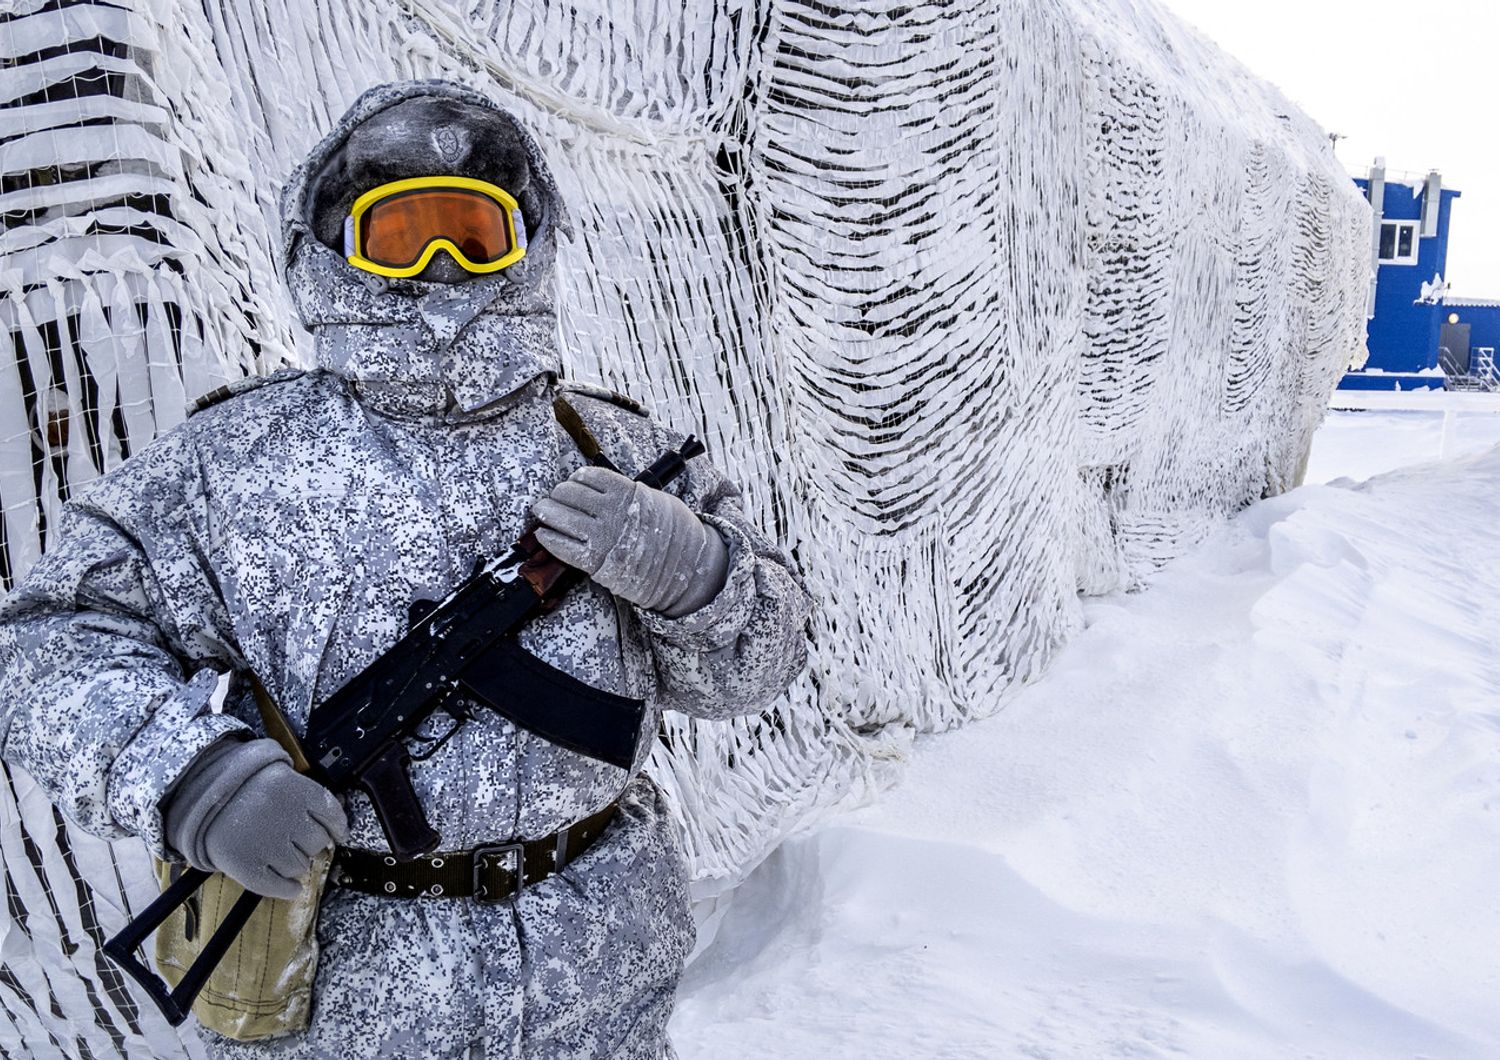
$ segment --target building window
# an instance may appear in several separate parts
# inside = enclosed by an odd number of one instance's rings
[[[1414,265],[1418,263],[1419,244],[1418,235],[1418,221],[1382,221],[1379,250],[1379,261],[1383,264]]]

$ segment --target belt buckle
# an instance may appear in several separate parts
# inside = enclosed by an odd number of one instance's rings
[[[474,848],[472,852],[471,873],[471,888],[473,897],[478,901],[492,902],[501,901],[519,894],[525,885],[525,849],[522,841],[507,843],[482,845]],[[488,896],[481,882],[481,874],[486,866],[491,855],[503,855],[508,853],[513,856],[516,885],[512,895]]]

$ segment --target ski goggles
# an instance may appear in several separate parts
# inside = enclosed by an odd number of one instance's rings
[[[467,271],[480,274],[498,271],[520,260],[526,254],[527,232],[517,200],[499,186],[481,180],[455,176],[433,176],[398,180],[373,188],[355,200],[344,227],[344,250],[347,262],[360,269],[386,277],[411,277],[421,272],[439,250],[444,250]]]

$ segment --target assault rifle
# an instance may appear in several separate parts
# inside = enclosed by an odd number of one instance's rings
[[[259,706],[269,734],[287,749],[297,767],[339,795],[358,789],[369,797],[393,854],[404,861],[436,849],[441,837],[428,823],[407,771],[410,761],[431,757],[471,716],[469,703],[478,703],[551,742],[627,770],[632,766],[644,713],[644,702],[595,689],[523,650],[515,636],[532,617],[551,609],[588,576],[551,556],[528,531],[505,557],[480,563],[473,574],[442,601],[413,604],[410,629],[401,639],[311,712],[306,735],[300,741],[256,684]],[[248,890],[233,905],[174,989],[153,973],[135,951],[178,907],[188,902],[211,873],[190,867],[103,948],[106,953],[147,992],[173,1026],[185,1021],[194,1000],[261,900]],[[658,490],[682,473],[688,460],[705,452],[702,443],[690,436],[679,450],[666,452],[635,479]],[[442,737],[423,737],[415,731],[439,710],[448,714],[454,723]],[[596,464],[610,466],[596,447],[584,452]],[[413,754],[406,744],[410,738],[427,746]]]

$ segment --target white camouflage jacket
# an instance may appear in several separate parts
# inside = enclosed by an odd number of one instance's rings
[[[439,598],[531,526],[530,506],[583,462],[551,411],[559,367],[552,299],[553,240],[562,212],[540,152],[532,145],[533,169],[549,191],[549,215],[520,265],[452,288],[368,277],[309,236],[302,205],[307,174],[365,117],[419,92],[490,102],[444,82],[415,82],[367,92],[290,180],[285,194],[287,283],[317,348],[317,370],[279,373],[201,411],[72,499],[45,555],[0,607],[0,696],[4,756],[30,770],[72,820],[100,836],[137,835],[164,857],[161,800],[195,755],[228,732],[258,728],[248,696],[232,692],[220,713],[212,703],[221,673],[252,670],[299,730],[311,709],[402,635],[413,600]],[[306,1041],[275,1056],[456,1055],[480,1037],[500,1056],[655,1056],[690,933],[682,860],[656,795],[637,786],[620,820],[584,859],[516,904],[515,914],[461,914],[455,899],[388,900],[339,891],[323,910],[315,1024]],[[707,606],[678,620],[643,611],[589,584],[526,629],[521,643],[537,656],[594,686],[647,700],[636,768],[648,753],[663,708],[711,718],[756,711],[780,694],[803,664],[807,596],[782,553],[742,517],[735,488],[712,465],[699,457],[670,488],[725,538],[730,556],[726,586]],[[446,850],[547,834],[616,800],[633,774],[557,747],[484,710],[430,760],[412,764],[413,785]],[[633,474],[682,437],[624,406],[575,390],[568,396],[622,472]],[[427,988],[411,969],[482,950],[488,963],[468,1002],[452,981]],[[367,799],[348,796],[352,846],[387,849]],[[396,942],[372,959],[369,939],[408,937],[426,939],[409,954]],[[382,976],[418,984],[382,993]],[[620,965],[622,945],[640,959]]]

